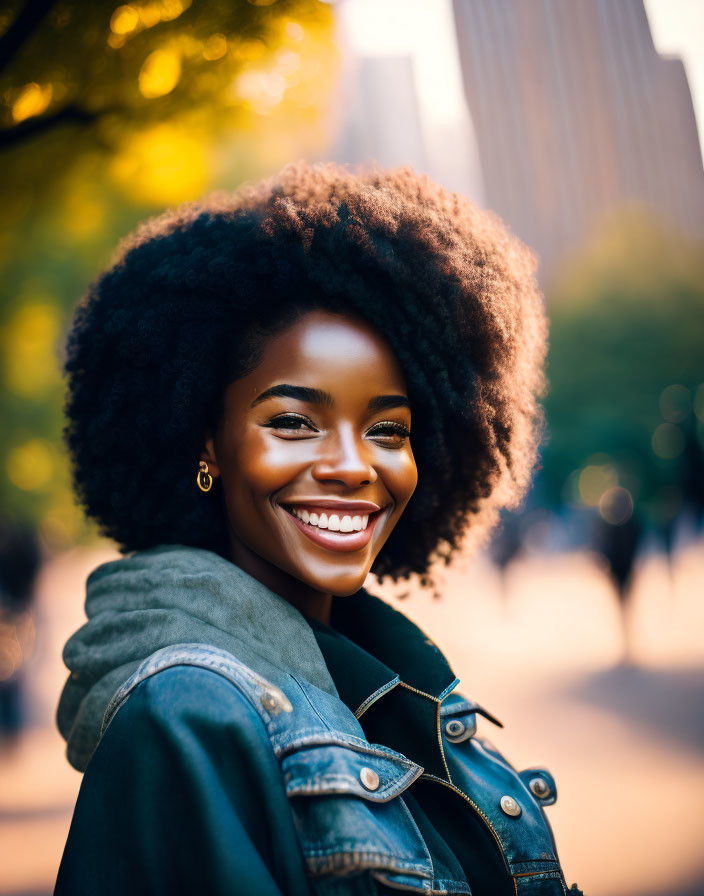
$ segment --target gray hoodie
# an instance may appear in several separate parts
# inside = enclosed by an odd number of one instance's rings
[[[272,668],[284,669],[300,675],[331,695],[338,696],[313,632],[301,613],[255,578],[214,552],[180,545],[161,545],[99,566],[88,576],[85,609],[88,621],[67,640],[62,656],[71,673],[62,690],[56,718],[60,733],[67,742],[66,756],[73,767],[83,772],[99,740],[103,715],[112,696],[146,657],[162,647],[183,642],[207,643],[228,651],[260,675],[270,677]]]

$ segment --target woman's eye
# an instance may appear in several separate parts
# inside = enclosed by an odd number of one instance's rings
[[[283,429],[298,431],[302,431],[302,426],[304,425],[315,431],[309,421],[304,416],[290,415],[282,415],[275,418],[265,425],[272,428]]]
[[[370,435],[375,436],[379,434],[383,435],[387,434],[394,439],[396,444],[400,446],[405,440],[409,438],[411,434],[407,427],[402,424],[391,422],[378,424],[370,431]]]

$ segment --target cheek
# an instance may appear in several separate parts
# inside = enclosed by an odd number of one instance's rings
[[[418,469],[412,452],[409,447],[407,450],[399,451],[393,460],[387,461],[385,477],[389,488],[392,492],[397,503],[402,506],[406,504],[412,495],[417,485],[418,479]]]
[[[232,472],[232,479],[238,482],[240,487],[251,494],[263,497],[273,493],[287,484],[300,468],[303,462],[300,451],[295,452],[295,442],[274,439],[260,427],[253,427],[244,431],[239,438],[235,439],[226,447],[228,466]]]

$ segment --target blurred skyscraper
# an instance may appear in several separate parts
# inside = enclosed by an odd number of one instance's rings
[[[417,171],[428,174],[448,189],[456,190],[481,202],[481,188],[476,162],[476,150],[471,141],[471,127],[468,115],[447,118],[441,122],[428,120],[428,111],[420,100],[418,76],[414,58],[410,54],[360,55],[350,49],[346,58],[346,68],[341,84],[337,113],[338,129],[333,144],[326,150],[325,157],[337,162],[366,164],[373,159],[386,168],[410,164]]]
[[[486,200],[540,256],[543,280],[563,253],[577,244],[601,216],[625,201],[642,200],[691,233],[704,233],[704,171],[689,86],[681,59],[660,57],[654,48],[643,0],[453,0],[458,42],[466,96],[477,139]]]
[[[337,161],[352,163],[365,162],[374,159],[384,166],[409,164],[419,170],[428,170],[412,60],[410,56],[399,56],[360,58],[346,85],[344,125],[329,156]]]

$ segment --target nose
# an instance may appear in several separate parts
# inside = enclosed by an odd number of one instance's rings
[[[319,481],[340,481],[350,488],[371,484],[377,480],[376,468],[369,462],[369,447],[362,438],[357,437],[351,427],[346,427],[332,434],[325,440],[326,444],[321,456],[316,462],[312,470],[313,478]]]

